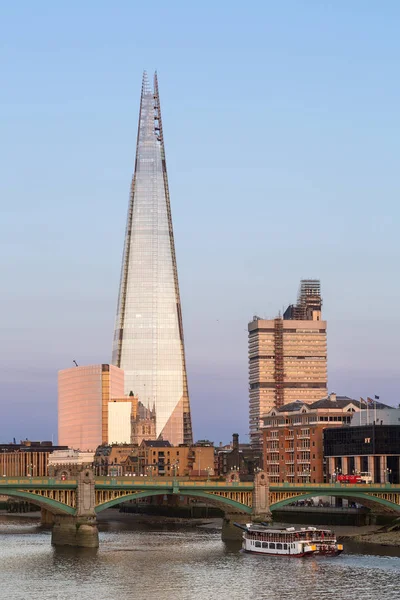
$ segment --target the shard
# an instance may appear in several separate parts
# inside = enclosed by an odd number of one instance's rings
[[[125,373],[125,394],[133,392],[144,405],[155,412],[157,436],[175,445],[193,443],[186,370],[182,318],[168,184],[157,74],[154,75],[154,90],[150,86],[145,72],[142,84],[135,167],[131,187],[117,312],[113,346],[113,364],[123,369]]]

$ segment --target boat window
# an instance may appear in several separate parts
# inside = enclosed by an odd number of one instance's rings
[[[277,543],[276,548],[282,550],[282,543]]]
[[[275,549],[275,543],[270,543],[269,545],[269,549]]]
[[[287,550],[288,546],[288,544],[284,543],[283,545],[283,549],[286,550]]]
[[[255,547],[261,547],[261,542],[257,541],[255,543]]]
[[[262,545],[263,548],[268,548],[268,543],[267,542],[263,542]]]

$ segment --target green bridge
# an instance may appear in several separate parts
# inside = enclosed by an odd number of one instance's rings
[[[42,515],[51,515],[51,519],[54,523],[52,540],[54,544],[66,544],[88,546],[98,546],[96,515],[106,509],[131,500],[137,500],[160,495],[188,497],[200,500],[205,503],[219,507],[225,514],[224,521],[228,524],[233,520],[246,520],[253,519],[266,520],[270,519],[270,512],[292,503],[297,500],[318,496],[332,496],[352,500],[370,508],[374,508],[396,515],[400,515],[400,485],[384,484],[320,484],[304,483],[300,484],[278,483],[269,484],[266,474],[262,472],[257,474],[254,482],[240,482],[238,473],[230,474],[225,481],[203,480],[191,480],[187,478],[111,477],[95,477],[91,470],[86,469],[73,478],[40,478],[32,477],[0,479],[0,495],[19,498],[42,507]]]

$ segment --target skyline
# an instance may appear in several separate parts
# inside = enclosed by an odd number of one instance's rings
[[[400,85],[394,75],[400,52],[396,26],[400,9],[390,2],[384,12],[367,5],[332,9],[289,2],[285,8],[259,3],[253,14],[232,6],[228,16],[221,7],[188,8],[179,22],[177,6],[161,10],[164,18],[154,23],[151,45],[145,31],[131,36],[130,22],[150,19],[153,8],[124,6],[110,13],[104,6],[88,3],[76,14],[58,7],[35,11],[25,2],[25,9],[32,17],[19,21],[20,7],[4,6],[4,51],[0,59],[4,74],[1,196],[7,203],[2,229],[4,271],[0,438],[48,437],[56,432],[57,370],[71,366],[74,359],[81,365],[109,362],[126,211],[127,192],[132,170],[138,108],[138,82],[144,67],[157,66],[161,86],[185,333],[189,388],[195,439],[207,436],[216,442],[228,440],[237,429],[245,442],[248,424],[247,324],[254,314],[272,318],[291,300],[301,277],[321,278],[328,331],[328,390],[355,397],[378,394],[384,403],[398,404],[397,340],[400,333],[400,320],[393,309],[400,299],[400,288],[395,276],[399,255],[396,223],[399,217],[397,168]],[[209,425],[201,412],[210,412],[217,422]]]

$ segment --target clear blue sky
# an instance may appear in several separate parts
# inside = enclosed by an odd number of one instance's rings
[[[320,277],[329,332],[329,389],[355,397],[376,394],[391,405],[399,402],[400,281],[399,276],[399,206],[400,6],[398,2],[296,0],[253,2],[104,2],[31,2],[20,0],[0,7],[1,139],[1,306],[0,439],[49,438],[56,433],[57,370],[71,366],[73,358],[80,364],[109,362],[130,181],[133,170],[142,69],[158,70],[184,321],[195,437],[227,441],[234,430],[247,440],[247,323],[253,315],[272,316],[295,298],[300,277]]]

